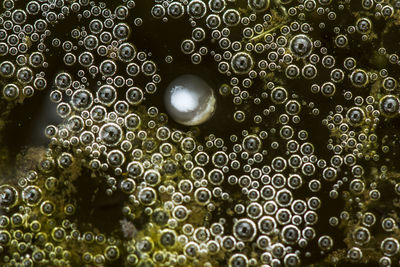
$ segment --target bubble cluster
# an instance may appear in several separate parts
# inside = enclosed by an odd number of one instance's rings
[[[0,261],[2,266],[306,266],[347,266],[351,264],[370,266],[396,266],[400,264],[399,245],[400,170],[398,166],[400,111],[398,36],[400,1],[262,0],[234,1],[228,0],[152,1],[128,0],[103,2],[84,0],[15,1],[3,0],[0,12],[0,113],[1,147],[19,152],[12,175],[0,177]],[[15,134],[10,126],[14,114],[25,113],[28,118],[38,111],[24,107],[45,95],[55,107],[45,112],[59,116],[59,123],[50,123],[42,132],[48,139],[47,147],[29,147],[22,152],[3,141],[3,133]]]

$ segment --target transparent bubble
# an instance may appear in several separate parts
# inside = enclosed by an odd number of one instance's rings
[[[183,75],[171,82],[164,95],[164,100],[167,111],[172,118],[177,122],[184,125],[192,126],[201,124],[210,119],[214,113],[216,106],[216,100],[214,96],[213,91],[209,85],[203,80],[200,77],[192,75]]]
[[[241,18],[240,14],[237,10],[233,9],[229,9],[225,11],[223,15],[223,22],[229,27],[235,26],[239,24]]]
[[[248,219],[240,219],[234,224],[233,229],[233,233],[236,238],[240,240],[249,241],[251,241],[256,236],[257,232],[257,228],[253,221],[252,221]]]
[[[181,3],[177,2],[172,2],[174,3],[169,4],[167,11],[168,15],[173,18],[176,19],[180,18],[184,13],[184,7]]]
[[[239,52],[232,57],[231,63],[231,67],[234,72],[239,74],[243,74],[249,72],[253,66],[253,61],[252,57],[248,54],[244,52]]]
[[[123,61],[125,62],[129,62],[133,60],[135,57],[137,53],[135,48],[132,44],[128,43],[124,43],[120,45],[118,49],[118,58]]]
[[[125,40],[129,37],[131,30],[129,26],[127,24],[123,23],[118,23],[113,29],[113,36],[119,40]]]
[[[97,98],[103,105],[110,106],[113,104],[117,97],[117,93],[114,87],[113,87],[109,85],[103,85],[97,90],[96,94]]]
[[[122,129],[117,124],[113,123],[107,123],[100,128],[99,135],[103,143],[110,146],[114,146],[120,142],[122,137]]]
[[[192,17],[196,19],[201,19],[206,14],[207,10],[206,4],[202,1],[196,0],[192,0],[187,6],[187,14]]]

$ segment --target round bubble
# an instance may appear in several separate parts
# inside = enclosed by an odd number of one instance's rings
[[[165,106],[168,113],[176,122],[188,126],[198,125],[204,123],[212,117],[216,108],[216,99],[212,89],[204,80],[199,77],[194,75],[187,74],[178,77],[170,83],[165,92],[164,99]]]

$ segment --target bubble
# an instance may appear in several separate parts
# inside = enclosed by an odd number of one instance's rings
[[[189,214],[187,208],[185,206],[179,205],[175,207],[172,212],[173,217],[179,221],[183,221],[186,220]]]
[[[124,43],[120,45],[118,49],[118,58],[123,61],[125,62],[129,62],[133,60],[135,57],[137,53],[136,50],[132,44],[126,43]]]
[[[169,217],[169,216],[164,210],[160,209],[156,209],[153,213],[152,215],[152,219],[156,224],[161,226],[167,224]]]
[[[338,35],[335,40],[336,47],[337,46],[341,48],[343,48],[347,46],[348,44],[348,40],[347,36],[343,35]]]
[[[22,192],[22,200],[29,206],[34,206],[38,205],[42,198],[42,193],[41,189],[36,186],[32,185],[25,188]]]
[[[268,9],[270,4],[270,1],[268,0],[248,0],[248,5],[250,9],[256,12],[262,12]]]
[[[188,15],[196,19],[201,19],[206,14],[207,10],[206,4],[202,1],[196,0],[192,0],[187,6],[187,11]]]
[[[121,6],[116,7],[114,12],[118,19],[123,20],[128,16],[129,12],[127,7],[121,5]]]
[[[99,37],[100,41],[104,44],[108,44],[112,41],[112,37],[111,33],[110,33],[106,31],[102,31]]]
[[[27,11],[29,15],[35,15],[39,13],[40,9],[40,4],[38,2],[34,1],[29,1],[31,2],[27,3],[26,7],[26,11]]]
[[[114,85],[119,88],[120,88],[126,84],[125,78],[122,76],[116,76],[114,79]]]
[[[117,39],[123,41],[127,39],[128,39],[129,36],[131,31],[130,28],[127,24],[123,23],[118,23],[113,29],[113,36]]]
[[[372,22],[367,18],[361,18],[357,20],[356,25],[356,29],[359,33],[364,34],[369,33],[372,28]]]
[[[122,137],[122,129],[117,124],[113,123],[109,123],[105,124],[100,128],[99,135],[103,143],[110,146],[114,146],[120,142]]]
[[[103,28],[103,24],[101,20],[97,19],[94,19],[90,21],[89,26],[89,30],[94,34],[98,34],[102,32]]]
[[[285,70],[285,74],[287,78],[292,79],[294,79],[298,77],[300,73],[300,72],[299,68],[295,65],[289,65]]]
[[[382,256],[379,260],[379,262],[380,266],[384,266],[385,267],[391,266],[392,262],[390,258],[385,256],[383,258]]]
[[[279,208],[281,209],[278,209],[275,215],[276,221],[281,225],[286,225],[291,221],[292,215],[290,211],[288,209],[284,208]]]
[[[75,64],[76,62],[76,56],[74,54],[70,53],[66,53],[63,58],[63,62],[68,66],[71,66]],[[84,65],[81,63],[80,63],[80,64]]]
[[[11,240],[11,236],[9,232],[5,230],[0,230],[0,244],[3,246],[8,246]]]
[[[248,54],[244,52],[239,52],[232,57],[231,63],[231,67],[234,72],[240,74],[244,74],[249,72],[253,66],[253,61],[252,57]]]
[[[84,45],[87,50],[93,50],[97,48],[99,44],[99,42],[96,36],[92,35],[87,35],[83,41]]]
[[[194,75],[182,75],[171,82],[164,93],[164,101],[168,114],[178,123],[188,126],[192,126],[202,124],[211,118],[216,108],[216,100],[212,88],[203,80],[199,77]]]
[[[161,233],[160,237],[160,241],[159,241],[162,246],[166,247],[170,247],[175,245],[176,241],[176,235],[174,231],[169,230],[165,230]]]
[[[150,186],[155,186],[161,182],[161,177],[160,173],[156,170],[147,170],[144,174],[144,181]]]
[[[206,33],[203,28],[198,27],[194,29],[193,28],[192,35],[192,39],[197,42],[200,42],[204,40],[206,36]],[[206,55],[208,53],[208,49],[204,46],[200,48],[199,51],[201,55]]]
[[[283,104],[287,99],[288,98],[288,94],[285,88],[281,87],[275,87],[271,92],[270,97],[271,95],[271,100],[276,104]]]
[[[364,70],[358,69],[357,69],[353,71],[350,77],[350,79],[352,83],[355,87],[364,87],[368,84],[369,80],[367,74]]]
[[[298,57],[307,57],[311,53],[313,46],[313,45],[309,37],[303,34],[301,34],[294,36],[291,40],[289,46],[290,50],[293,54],[294,55]]]
[[[253,135],[248,135],[250,136],[246,136],[243,140],[242,145],[245,150],[251,153],[255,153],[259,151],[261,147],[261,141],[257,136]]]
[[[15,71],[15,67],[13,63],[9,61],[5,61],[0,64],[0,75],[3,77],[12,77],[14,75]]]
[[[223,172],[217,169],[213,169],[215,170],[210,171],[208,175],[208,180],[209,180],[211,184],[215,185],[219,185],[223,183],[224,179],[224,175]]]
[[[152,61],[145,61],[142,65],[141,67],[142,73],[148,76],[149,76],[153,75],[156,71],[156,66],[154,62]]]
[[[232,255],[229,260],[229,266],[241,267],[245,267],[248,266],[248,258],[243,254],[235,253],[237,254]]]
[[[116,246],[107,246],[104,250],[104,254],[106,259],[111,262],[116,260],[120,257],[120,253],[118,247]]]
[[[109,85],[103,85],[97,90],[96,95],[97,98],[103,105],[110,106],[113,104],[117,97],[117,93],[114,87],[113,87]]]
[[[20,93],[18,92],[20,91],[18,87],[14,84],[8,84],[3,87],[3,96],[6,100],[10,101],[14,100],[18,98]]]
[[[118,101],[114,106],[114,111],[118,114],[116,115],[122,116],[126,115],[129,109],[129,106],[127,102],[125,101]]]
[[[3,56],[7,55],[9,51],[9,47],[6,43],[2,42],[0,42],[0,55]]]
[[[301,215],[306,211],[307,207],[306,203],[302,200],[296,200],[292,202],[291,207],[292,212],[297,215]]]
[[[97,105],[93,107],[90,112],[90,117],[93,121],[98,122],[100,122],[104,120],[107,114],[107,113],[106,109],[102,106]]]
[[[31,69],[26,67],[23,67],[17,71],[17,78],[21,83],[26,84],[30,83],[33,79],[33,73]]]
[[[331,76],[331,81],[335,83],[337,83],[341,82],[344,78],[344,72],[340,69],[334,69],[331,71],[330,78]]]
[[[361,194],[364,190],[365,189],[365,185],[363,181],[359,179],[355,179],[350,182],[349,188],[351,192],[357,195]]]
[[[237,10],[233,9],[229,9],[225,11],[223,15],[223,20],[225,24],[229,27],[235,26],[239,24],[240,20],[241,17],[239,12]]]
[[[64,90],[70,87],[72,83],[72,79],[70,75],[67,73],[61,73],[57,75],[55,79],[55,84],[59,89]]]
[[[284,257],[284,261],[285,266],[292,267],[296,266],[300,266],[301,262],[301,261],[298,255],[293,253],[289,253]]]
[[[352,232],[353,240],[354,240],[356,244],[361,245],[367,244],[370,240],[370,233],[368,229],[364,227],[358,227]]]
[[[107,77],[113,76],[116,72],[117,70],[117,66],[114,61],[110,60],[104,60],[104,61],[100,63],[100,65],[99,69],[101,74]]]
[[[177,19],[184,15],[184,7],[181,3],[177,2],[174,2],[170,4],[169,3],[167,11],[168,15],[174,19]]]
[[[295,244],[300,238],[300,235],[301,237],[300,231],[296,226],[292,225],[287,225],[285,226],[284,226],[281,232],[281,238],[284,243],[291,245]]]
[[[303,182],[303,181],[299,175],[293,174],[294,175],[290,175],[288,179],[288,186],[292,189],[298,189],[302,186]]]
[[[125,162],[125,158],[124,154],[121,151],[117,150],[113,150],[109,152],[107,156],[107,162],[110,166],[115,168],[120,166]]]
[[[328,97],[332,97],[335,93],[336,91],[336,87],[333,83],[329,82],[324,83],[321,87],[321,92],[324,96]]]
[[[286,207],[290,205],[293,199],[292,200],[292,195],[290,191],[286,189],[281,189],[283,190],[278,191],[275,198],[277,202],[277,204],[283,207]]]
[[[399,248],[400,248],[398,240],[392,237],[386,237],[381,243],[381,247],[380,245],[381,250],[384,254],[385,255],[391,257],[389,256],[393,256],[399,252]]]
[[[357,107],[353,107],[349,109],[346,114],[346,117],[351,125],[356,126],[360,125],[363,121],[365,117],[365,115],[364,111],[360,108]]]
[[[44,32],[47,28],[47,23],[43,19],[39,19],[34,22],[34,28],[36,32],[40,33]]]
[[[84,125],[83,119],[81,117],[74,115],[70,117],[67,122],[67,127],[69,131],[76,132],[76,133],[79,132],[83,129]]]
[[[393,95],[385,95],[387,96],[382,97],[379,102],[379,107],[383,115],[387,117],[393,117],[399,114],[400,108],[400,103],[399,98]]]
[[[253,240],[256,235],[257,231],[257,228],[253,221],[252,221],[248,219],[240,219],[234,224],[233,229],[233,233],[234,235],[237,239],[245,241],[249,241]]]
[[[67,168],[71,166],[74,160],[72,155],[69,153],[64,152],[58,157],[57,162],[59,167],[63,168]]]
[[[215,13],[219,13],[223,11],[225,9],[226,5],[226,4],[225,0],[209,0],[208,3],[208,5],[211,11]]]
[[[154,5],[151,10],[151,14],[154,18],[159,19],[163,18],[164,17],[166,13],[165,9],[162,5],[156,4],[158,5]]]
[[[71,98],[71,104],[74,109],[80,111],[90,108],[93,102],[93,97],[91,93],[88,90],[82,89],[75,91]]]
[[[155,203],[157,199],[157,195],[155,190],[152,188],[144,187],[146,188],[141,189],[138,194],[138,198],[140,202],[141,203],[146,206],[150,206],[154,204]]]
[[[306,212],[304,216],[304,220],[307,225],[312,225],[316,224],[318,220],[318,216],[316,212],[312,211],[307,211],[309,212]],[[323,250],[325,249],[320,248]]]
[[[189,54],[193,53],[194,49],[195,49],[195,45],[193,41],[188,39],[187,39],[183,41],[182,42],[181,47],[181,51],[185,54]]]
[[[4,184],[0,186],[0,194],[1,208],[11,208],[15,206],[17,204],[18,200],[18,194],[17,190],[13,187],[7,184]]]
[[[307,79],[313,79],[315,78],[317,74],[317,70],[315,66],[311,64],[308,64],[303,67],[301,72],[303,77]]]
[[[211,193],[208,189],[204,188],[198,188],[194,193],[194,195],[196,202],[197,203],[201,205],[206,205],[210,202],[212,194]]]
[[[394,14],[394,10],[392,6],[388,5],[386,6],[385,6],[381,9],[381,13],[384,18],[386,19],[390,18]]]
[[[44,90],[46,88],[47,84],[47,80],[43,78],[39,77],[37,78],[33,81],[33,87],[37,90]]]
[[[391,232],[395,229],[396,225],[396,223],[393,218],[385,218],[384,220],[383,218],[382,225],[382,229],[387,232]]]
[[[221,24],[221,20],[219,16],[214,14],[210,14],[206,19],[206,24],[208,28],[213,29],[217,29]]]

